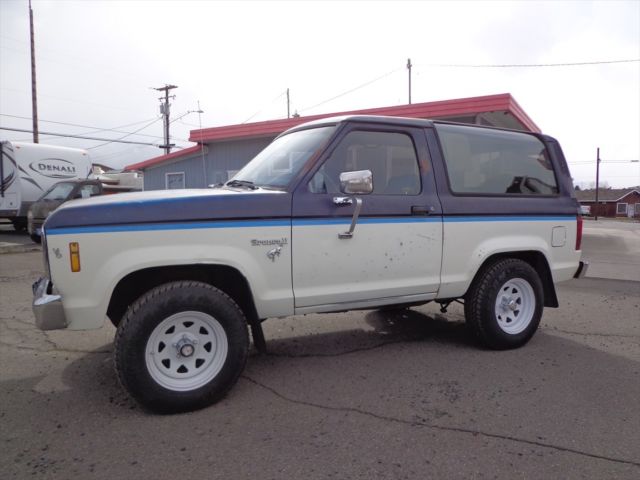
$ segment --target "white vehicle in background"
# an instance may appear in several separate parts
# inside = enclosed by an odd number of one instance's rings
[[[1,141],[0,146],[1,157],[0,166],[0,219],[7,219],[12,222],[16,230],[24,230],[27,225],[27,213],[31,205],[54,184],[62,180],[87,178],[91,172],[91,162],[87,150],[49,145],[6,141]]]

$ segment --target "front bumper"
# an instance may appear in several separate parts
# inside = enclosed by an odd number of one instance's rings
[[[33,234],[40,236],[42,235],[42,226],[45,220],[41,219],[34,219],[28,221],[28,233],[31,235],[35,235]]]
[[[581,278],[585,277],[589,266],[589,262],[587,261],[579,261],[579,266],[574,275],[574,278]]]
[[[35,317],[36,325],[40,330],[48,330],[63,329],[67,327],[68,323],[63,308],[61,295],[55,293],[55,289],[48,278],[42,277],[33,284],[33,302],[32,306]]]

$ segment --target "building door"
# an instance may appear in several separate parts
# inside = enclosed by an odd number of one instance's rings
[[[423,130],[398,128],[381,131],[371,127],[349,124],[334,147],[294,192],[292,232],[293,280],[296,312],[326,311],[389,303],[399,299],[420,301],[434,298],[439,287],[442,249],[442,216],[428,159],[419,157],[417,152],[427,155],[426,141]],[[352,238],[339,237],[350,227],[357,202],[346,204],[338,199],[347,197],[340,192],[339,176],[343,171],[371,170],[373,177],[374,190],[371,194],[360,196],[362,207]]]

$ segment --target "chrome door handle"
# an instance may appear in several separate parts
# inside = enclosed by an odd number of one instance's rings
[[[353,198],[349,197],[334,197],[333,199],[333,203],[337,206],[345,206],[352,205],[353,203]]]

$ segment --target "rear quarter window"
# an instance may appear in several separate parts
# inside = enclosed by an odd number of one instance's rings
[[[453,193],[466,194],[511,195],[556,195],[558,191],[558,184],[549,155],[543,142],[534,135],[523,133],[455,125],[436,124],[436,129],[443,151],[450,186]]]

